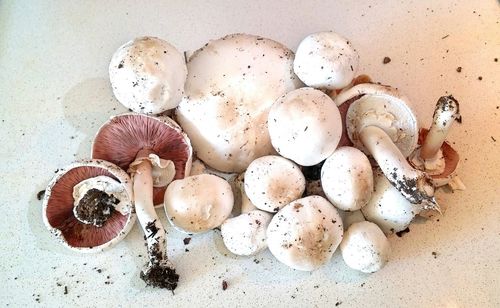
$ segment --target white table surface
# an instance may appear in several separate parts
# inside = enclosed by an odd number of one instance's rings
[[[498,1],[354,1],[272,1],[239,1],[0,1],[0,18],[0,208],[3,212],[0,230],[0,306],[179,306],[191,307],[288,306],[354,307],[500,307],[500,64],[493,59],[500,56],[500,9]],[[393,251],[392,258],[384,269],[372,275],[361,274],[347,268],[338,252],[327,266],[311,273],[293,271],[273,259],[268,250],[254,258],[237,258],[226,251],[217,231],[194,237],[185,253],[184,236],[169,227],[169,252],[182,278],[174,296],[168,291],[146,288],[137,275],[146,260],[141,230],[136,226],[124,241],[109,251],[93,255],[82,255],[68,251],[53,239],[42,224],[40,203],[35,194],[44,188],[56,170],[75,160],[89,156],[91,140],[97,129],[109,116],[125,111],[114,98],[110,89],[107,72],[110,57],[117,47],[136,36],[153,35],[166,39],[182,50],[194,50],[211,39],[235,32],[247,32],[275,39],[295,49],[301,38],[312,32],[331,29],[347,37],[359,51],[361,58],[360,72],[367,73],[376,80],[399,88],[410,97],[422,127],[430,124],[434,104],[439,96],[451,93],[460,101],[464,123],[453,128],[449,138],[463,157],[459,173],[467,188],[464,192],[447,193],[440,191],[437,199],[448,207],[444,215],[412,224],[410,232],[401,238],[390,236]],[[385,55],[393,60],[388,64],[381,64]],[[222,291],[222,280],[228,281],[228,290]]]

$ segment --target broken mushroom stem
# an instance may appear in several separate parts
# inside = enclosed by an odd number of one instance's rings
[[[153,202],[153,187],[152,164],[148,159],[144,159],[144,152],[140,151],[137,156],[136,161],[141,160],[133,172],[133,184],[134,198],[136,213],[138,219],[144,232],[147,243],[149,262],[147,268],[141,272],[141,278],[149,285],[156,287],[165,288],[173,291],[176,288],[179,276],[176,274],[175,269],[168,259],[166,252],[166,241],[165,230],[160,221],[156,213]]]
[[[359,135],[361,141],[374,158],[387,178],[401,193],[407,199],[414,204],[420,204],[424,209],[439,210],[439,206],[434,197],[434,189],[429,178],[422,172],[413,168],[407,161],[401,152],[386,132],[381,128],[374,126],[366,126],[360,130]]]
[[[460,114],[458,101],[451,95],[440,97],[436,105],[431,126],[420,151],[420,157],[424,160],[433,159],[441,148],[454,121],[461,123],[462,119]]]

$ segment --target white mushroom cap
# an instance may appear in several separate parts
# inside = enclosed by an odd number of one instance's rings
[[[331,90],[344,88],[353,80],[358,68],[359,56],[348,40],[337,34],[331,31],[311,34],[302,40],[297,49],[296,56],[294,62],[294,71],[301,80],[307,85],[311,87]]]
[[[167,216],[171,224],[182,232],[190,233],[199,233],[207,231],[219,226],[230,216],[233,205],[234,199],[230,184],[226,181],[218,176],[207,174],[201,174],[194,176],[190,176],[180,180],[173,181],[167,188],[165,195],[164,204]]]
[[[388,261],[391,250],[389,241],[384,234],[376,224],[366,221],[352,224],[347,230],[341,243],[340,247],[344,261],[350,267],[365,273],[372,273],[381,269]]]
[[[244,186],[246,194],[250,200],[257,208],[270,212],[276,212],[290,202],[299,199],[304,192],[306,181],[300,169],[296,164],[285,158],[278,156],[269,155],[258,158],[251,163],[245,173]]]
[[[184,57],[174,46],[163,40],[153,37],[140,37],[128,42],[120,47],[114,54],[109,65],[109,72],[112,88],[115,96],[122,105],[136,112],[147,114],[158,114],[176,107],[179,103],[184,93],[184,85],[187,74],[187,70]]]
[[[295,201],[287,205],[276,214],[271,221],[267,230],[267,240],[268,246],[272,254],[281,262],[294,269],[305,271],[311,271],[316,269],[330,260],[334,252],[342,240],[343,232],[343,228],[342,221],[336,209],[324,198],[317,196],[310,196]]]
[[[367,205],[362,208],[361,211],[367,220],[375,223],[387,234],[401,231],[407,228],[413,219],[421,210],[420,206],[409,202],[389,181],[379,169],[374,174],[374,178],[375,188],[371,198]]]
[[[339,110],[329,96],[318,90],[311,88],[302,88],[290,92],[278,99],[272,107],[269,113],[268,125],[272,144],[279,154],[294,161],[300,165],[305,166],[311,166],[319,163],[331,155],[338,145],[342,132],[342,124]]]
[[[186,96],[178,107],[176,114],[179,123],[187,133],[199,158],[209,166],[223,172],[243,172],[250,163],[256,158],[274,153],[267,128],[267,118],[270,107],[276,99],[287,92],[300,86],[301,82],[295,75],[292,68],[293,52],[281,44],[272,40],[247,34],[232,34],[217,40],[211,41],[192,55],[187,64],[189,73],[186,84]]]
[[[372,168],[368,159],[360,150],[352,147],[340,147],[326,160],[321,170],[321,181],[323,189],[329,201],[341,210],[352,211],[358,210],[364,206],[370,200],[373,190],[373,177]]]
[[[236,217],[227,219],[221,226],[221,233],[224,243],[228,250],[237,255],[248,256],[257,254],[267,248],[266,235],[266,231],[272,217],[272,214],[259,210],[254,210],[247,213],[244,213]]]

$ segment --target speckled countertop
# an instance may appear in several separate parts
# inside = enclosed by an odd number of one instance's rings
[[[286,5],[279,1],[85,1],[0,1],[0,175],[0,208],[4,211],[0,231],[0,306],[138,306],[248,306],[397,307],[500,307],[500,64],[494,59],[500,57],[500,9],[498,1],[355,1],[291,1]],[[189,245],[183,245],[184,235],[168,228],[170,253],[182,278],[174,296],[170,292],[146,288],[137,274],[146,259],[141,230],[136,226],[125,240],[109,251],[93,255],[81,255],[70,252],[53,240],[42,224],[41,203],[36,197],[57,170],[77,159],[88,157],[92,138],[100,124],[110,116],[125,111],[112,96],[106,71],[110,57],[117,47],[131,38],[147,34],[162,37],[183,50],[194,50],[208,40],[233,32],[246,32],[266,36],[284,43],[294,49],[306,34],[332,28],[350,39],[361,55],[360,71],[371,75],[375,80],[398,87],[409,96],[422,126],[430,125],[434,104],[439,96],[451,93],[461,102],[463,124],[452,129],[449,139],[460,152],[462,161],[459,172],[468,190],[454,193],[439,192],[438,200],[447,206],[446,212],[427,221],[419,219],[403,237],[390,236],[393,252],[391,262],[381,271],[370,276],[348,269],[337,252],[330,264],[312,273],[293,271],[273,259],[268,250],[255,258],[237,258],[226,251],[217,231],[194,237]],[[227,290],[222,290],[223,279],[229,284]],[[382,64],[387,55],[393,61]]]

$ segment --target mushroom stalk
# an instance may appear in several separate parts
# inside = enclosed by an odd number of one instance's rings
[[[452,95],[440,97],[436,105],[433,117],[433,122],[427,135],[420,151],[420,157],[424,160],[433,159],[441,148],[452,125],[455,120],[461,124],[461,116],[459,112],[459,106],[458,102]]]
[[[394,187],[400,191],[402,195],[414,204],[419,204],[425,209],[439,210],[439,206],[436,202],[434,196],[434,189],[428,177],[422,172],[411,167],[404,156],[384,130],[374,126],[366,126],[360,130],[359,135],[361,141],[377,162],[385,175]]]
[[[179,276],[175,272],[174,268],[168,259],[165,248],[166,244],[165,230],[162,225],[156,213],[153,202],[153,189],[152,166],[150,160],[142,160],[142,162],[138,165],[133,177],[133,182],[134,198],[137,217],[144,232],[147,243],[149,262],[147,269],[141,272],[141,278],[149,285],[168,289],[173,291],[176,288]]]

